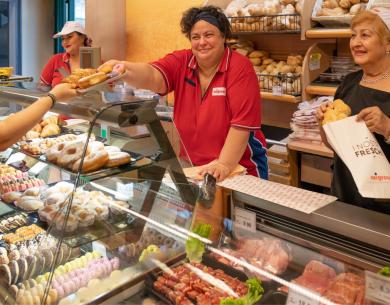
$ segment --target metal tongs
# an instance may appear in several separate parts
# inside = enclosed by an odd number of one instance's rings
[[[213,176],[209,174],[205,174],[201,185],[199,194],[198,198],[198,202],[200,202],[203,206],[207,208],[211,208],[215,198],[216,188],[216,180]]]

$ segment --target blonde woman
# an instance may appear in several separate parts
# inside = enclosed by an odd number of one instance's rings
[[[348,75],[338,89],[335,95],[335,99],[341,99],[351,107],[352,115],[357,115],[358,120],[364,120],[367,126],[374,134],[388,160],[390,160],[390,145],[388,144],[390,136],[390,24],[390,10],[385,8],[377,8],[372,11],[363,11],[354,17],[351,24],[352,34],[350,41],[350,49],[355,63],[360,66],[361,70]],[[363,198],[359,193],[349,170],[340,158],[335,155],[332,188],[332,193],[344,202],[385,213],[390,215],[390,199],[379,202],[371,198]],[[322,106],[317,112],[318,119],[322,120],[326,106]]]

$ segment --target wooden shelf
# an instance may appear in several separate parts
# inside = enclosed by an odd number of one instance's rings
[[[305,90],[307,94],[313,95],[317,95],[334,96],[335,93],[337,89],[337,86],[327,86],[316,84],[318,85],[308,85]]]
[[[285,94],[278,96],[280,95],[273,95],[273,94],[269,92],[265,92],[261,91],[261,95],[262,99],[270,100],[296,104],[301,102],[301,97],[299,96],[285,95]]]
[[[323,144],[319,145],[320,144],[313,144],[300,141],[290,141],[288,144],[288,148],[291,150],[317,155],[330,158],[333,158],[334,154],[333,150],[329,149],[328,147]]]
[[[349,28],[341,29],[325,29],[322,28],[318,29],[310,29],[306,31],[306,38],[350,38],[352,34],[351,30]]]

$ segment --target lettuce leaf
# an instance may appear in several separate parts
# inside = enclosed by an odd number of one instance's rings
[[[246,282],[248,289],[248,290],[247,294],[243,297],[236,299],[230,298],[226,298],[222,300],[221,299],[220,305],[252,305],[259,301],[261,298],[264,292],[264,290],[261,285],[261,281],[255,278],[251,278],[253,279],[248,279]]]
[[[383,267],[378,273],[385,276],[390,277],[390,267]]]
[[[190,262],[195,262],[200,263],[202,260],[203,253],[205,252],[205,247],[204,243],[197,238],[196,237],[192,237],[190,236],[187,240],[185,245],[187,258],[188,258]],[[194,233],[199,236],[204,238],[208,238],[209,237],[211,233],[212,227],[210,224],[206,224],[198,223],[192,231]]]

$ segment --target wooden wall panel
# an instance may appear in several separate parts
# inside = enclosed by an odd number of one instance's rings
[[[126,9],[125,11],[126,4],[126,0],[105,1],[99,0],[86,0],[86,31],[93,41],[93,46],[100,46],[102,49],[102,60],[117,59],[125,60],[126,50]]]
[[[144,0],[140,1],[126,0],[126,35],[127,39],[126,54],[126,59],[132,61],[149,61],[157,59],[174,50],[189,48],[190,46],[188,40],[180,31],[180,22],[182,14],[186,9],[195,6],[202,6],[203,0],[187,0],[183,1],[171,0]]]

